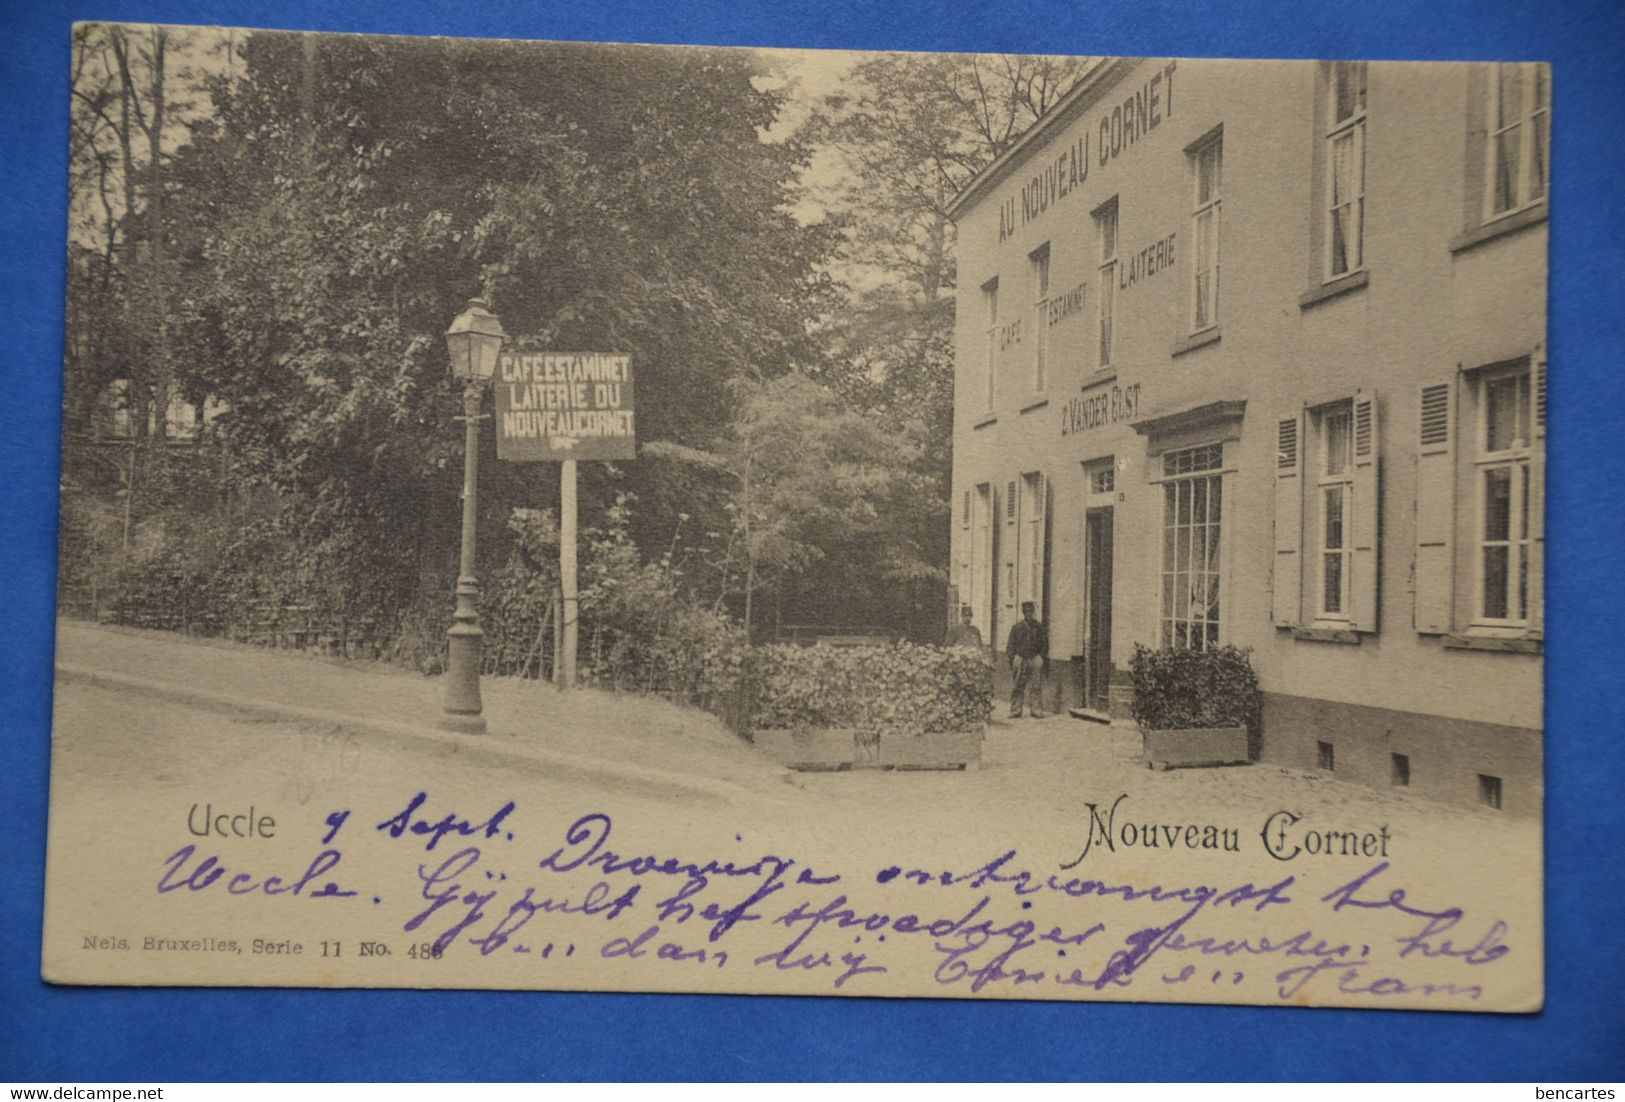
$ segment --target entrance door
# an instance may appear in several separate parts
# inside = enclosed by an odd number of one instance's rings
[[[1108,506],[1086,509],[1084,585],[1086,605],[1084,649],[1084,666],[1083,707],[1103,714],[1109,711],[1109,689],[1112,670],[1111,644],[1112,632],[1113,539],[1113,508]]]

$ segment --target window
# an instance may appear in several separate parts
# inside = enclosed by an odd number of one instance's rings
[[[1048,338],[1048,311],[1050,288],[1050,246],[1046,244],[1029,256],[1034,296],[1034,343],[1035,347],[1033,385],[1034,393],[1042,393],[1046,385]]]
[[[1533,63],[1504,63],[1493,66],[1489,83],[1487,197],[1486,219],[1492,219],[1545,200],[1548,180],[1550,93],[1547,66]]]
[[[1410,783],[1410,764],[1408,755],[1397,754],[1391,754],[1391,784],[1396,787],[1408,787]]]
[[[1317,769],[1330,772],[1335,771],[1335,753],[1334,744],[1318,740],[1316,744],[1317,752]]]
[[[967,489],[962,492],[962,500],[960,512],[960,529],[958,546],[957,595],[956,607],[950,609],[950,626],[957,626],[960,622],[959,606],[973,607],[973,570],[974,550],[972,520],[972,491]]]
[[[1163,454],[1162,463],[1164,507],[1161,611],[1162,646],[1203,650],[1218,647],[1220,618],[1220,542],[1222,511],[1222,445],[1212,444]]]
[[[1192,330],[1198,332],[1216,325],[1218,321],[1221,222],[1220,217],[1220,199],[1222,168],[1222,135],[1215,135],[1199,144],[1191,153],[1194,194],[1192,229],[1194,242]]]
[[[134,437],[134,420],[132,416],[130,387],[127,379],[116,379],[110,383],[101,396],[100,402],[101,408],[100,413],[105,435],[115,439],[128,440]]]
[[[1113,364],[1115,307],[1115,293],[1118,271],[1118,199],[1113,198],[1095,211],[1094,216],[1100,248],[1098,312],[1099,326],[1099,337],[1097,367],[1103,369]]]
[[[996,367],[999,340],[998,317],[998,281],[995,277],[981,287],[986,334],[984,408],[989,412],[995,407]]]
[[[1319,543],[1318,616],[1328,620],[1347,620],[1349,613],[1349,586],[1352,573],[1351,510],[1353,494],[1352,409],[1347,403],[1321,413],[1318,419],[1320,447],[1316,496]]]
[[[1374,633],[1378,630],[1380,508],[1378,395],[1363,391],[1354,397],[1303,411],[1300,415],[1278,422],[1275,506],[1275,559],[1271,581],[1274,624],[1283,628],[1317,627],[1342,632]]]
[[[190,441],[196,438],[199,418],[199,411],[197,406],[186,401],[179,394],[170,394],[165,419],[164,431],[167,438],[174,440]]]
[[[1543,480],[1546,406],[1546,365],[1538,356],[1463,373],[1455,380],[1422,385],[1419,392],[1415,583],[1415,626],[1418,633],[1537,638],[1543,633]]]
[[[1044,598],[1046,489],[1043,473],[1032,472],[1022,475],[1021,488],[1021,530],[1019,536],[1021,551],[1018,603],[1032,601],[1038,608],[1038,616],[1044,616]]]
[[[1532,422],[1531,374],[1525,369],[1509,373],[1495,373],[1481,380],[1479,408],[1482,422],[1476,461],[1479,496],[1478,523],[1478,598],[1475,623],[1499,627],[1527,625],[1530,605],[1530,513]]]
[[[1490,775],[1478,774],[1480,803],[1497,811],[1503,807],[1503,783],[1500,777]]]
[[[1367,86],[1367,64],[1363,62],[1333,62],[1330,68],[1327,102],[1326,155],[1327,166],[1326,279],[1330,281],[1360,270],[1364,266],[1363,247]]]

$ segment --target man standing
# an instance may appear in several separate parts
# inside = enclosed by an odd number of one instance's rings
[[[961,607],[961,622],[950,629],[946,643],[947,648],[968,647],[980,651],[983,646],[979,631],[973,624],[973,609],[966,605]]]
[[[1034,603],[1029,601],[1021,604],[1023,618],[1012,627],[1007,645],[1013,679],[1010,718],[1021,718],[1025,699],[1030,701],[1030,714],[1035,718],[1043,718],[1042,701],[1045,666],[1047,662],[1048,644],[1047,629],[1036,617]]]

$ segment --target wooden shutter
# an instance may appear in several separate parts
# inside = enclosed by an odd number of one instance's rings
[[[1530,635],[1543,637],[1544,619],[1544,464],[1546,441],[1546,410],[1547,364],[1542,358],[1535,363],[1533,384],[1533,438],[1530,449],[1528,507],[1529,514],[1528,621]]]
[[[1007,482],[1005,493],[1005,526],[1009,529],[1003,542],[1002,560],[1004,600],[1005,607],[1019,610],[1020,596],[1019,560],[1021,543],[1018,510],[1018,479],[1012,479]],[[1019,614],[1012,612],[1013,619]]]
[[[1044,589],[1046,558],[1045,533],[1047,516],[1046,499],[1046,481],[1043,473],[1035,473],[1027,484],[1032,490],[1032,516],[1027,519],[1027,532],[1023,534],[1033,542],[1027,557],[1027,564],[1034,572],[1029,584],[1029,597],[1037,606],[1037,613],[1041,619],[1047,619],[1048,612]]]
[[[1355,396],[1352,407],[1353,461],[1352,571],[1350,581],[1351,627],[1357,631],[1370,633],[1378,631],[1380,602],[1380,452],[1379,411],[1376,393]]]
[[[1418,443],[1416,489],[1416,545],[1414,575],[1414,629],[1421,634],[1445,634],[1451,630],[1453,602],[1453,537],[1455,521],[1455,438],[1457,430],[1455,382],[1451,381],[1421,386],[1419,394]]]
[[[1305,464],[1304,445],[1304,420],[1301,410],[1298,415],[1278,422],[1276,463],[1274,556],[1272,568],[1272,616],[1276,626],[1289,627],[1299,624],[1302,593],[1302,558],[1303,488]]]

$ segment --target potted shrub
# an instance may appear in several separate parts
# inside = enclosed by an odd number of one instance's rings
[[[1260,729],[1261,695],[1247,651],[1226,647],[1200,651],[1181,649],[1152,650],[1137,645],[1131,664],[1134,695],[1132,714],[1142,733],[1144,758],[1151,768],[1237,763],[1251,760],[1250,745]]]
[[[974,768],[980,765],[983,727],[991,710],[992,675],[982,655],[972,651],[902,643],[884,646],[817,646],[773,645],[754,648],[750,665],[750,722],[752,742],[769,757],[797,769],[882,768]]]

